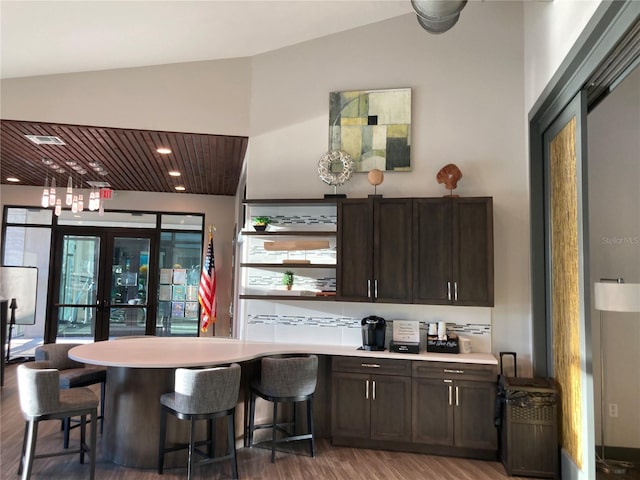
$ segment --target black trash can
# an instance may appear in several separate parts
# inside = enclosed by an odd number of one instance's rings
[[[499,418],[497,422],[499,430],[500,456],[508,475],[512,475],[551,478],[558,478],[559,474],[558,457],[557,392],[553,378],[524,378],[500,376],[498,388]]]

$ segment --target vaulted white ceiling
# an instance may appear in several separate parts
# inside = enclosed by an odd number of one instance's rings
[[[143,1],[44,1],[0,0],[1,78],[8,78],[155,65],[216,59],[251,56],[412,12],[410,0],[346,0],[328,1],[308,0],[286,1],[267,0],[257,1],[240,0],[230,1],[207,0]]]

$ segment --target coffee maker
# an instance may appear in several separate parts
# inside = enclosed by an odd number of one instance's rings
[[[362,335],[362,342],[363,344],[361,348],[364,350],[377,351],[381,351],[385,350],[385,337],[386,323],[383,318],[375,316],[369,316],[362,319],[361,323]]]

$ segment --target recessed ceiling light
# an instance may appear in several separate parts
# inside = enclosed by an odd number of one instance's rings
[[[184,191],[187,189],[183,186],[180,185],[175,187],[175,190],[180,191]]]
[[[172,153],[171,149],[166,147],[160,147],[156,149],[157,153],[164,154],[168,154]]]
[[[8,182],[12,182],[17,183],[15,182],[19,182],[21,181],[17,178],[13,177],[7,177],[7,179],[6,179]]]
[[[177,171],[168,171],[169,175],[173,177],[177,177],[181,176],[181,172]]]

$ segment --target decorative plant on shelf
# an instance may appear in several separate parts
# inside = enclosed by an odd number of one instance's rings
[[[292,287],[294,282],[294,273],[291,271],[285,271],[283,275],[282,283],[286,286],[287,290],[291,290]]]
[[[267,225],[271,223],[270,217],[266,216],[258,216],[253,218],[253,225],[255,230],[258,231],[264,231],[267,227]]]

